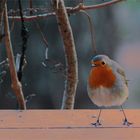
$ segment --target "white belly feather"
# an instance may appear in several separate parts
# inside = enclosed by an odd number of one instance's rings
[[[119,106],[123,104],[124,102],[128,97],[128,89],[126,85],[125,85],[119,89],[118,88],[116,89],[114,85],[114,88],[110,89],[106,88],[101,86],[101,87],[97,89],[93,89],[91,90],[88,86],[88,94],[93,103],[97,105],[98,106],[106,106],[104,107],[111,106]]]

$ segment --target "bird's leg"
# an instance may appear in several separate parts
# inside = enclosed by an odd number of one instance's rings
[[[96,123],[90,123],[96,127],[102,125],[100,122],[100,118],[101,112],[103,110],[100,109],[97,120],[96,119]]]
[[[129,126],[133,124],[134,123],[129,122],[124,111],[123,107],[121,105],[121,109],[123,113],[124,117],[123,125],[125,125]]]

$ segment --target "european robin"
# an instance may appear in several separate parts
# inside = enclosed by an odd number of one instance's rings
[[[104,107],[116,106],[120,106],[122,110],[124,116],[124,120],[123,124],[128,126],[132,124],[133,123],[128,122],[127,118],[124,111],[122,107],[122,105],[126,100],[128,97],[128,86],[124,70],[123,69],[119,64],[105,55],[96,55],[96,56],[92,58],[91,63],[91,67],[92,65],[88,79],[87,87],[89,98],[90,96],[91,101],[99,107],[105,106]],[[101,109],[100,110],[96,123],[91,123],[96,126],[97,126],[101,125],[100,121]]]

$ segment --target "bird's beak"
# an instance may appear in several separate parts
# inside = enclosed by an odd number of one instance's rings
[[[95,63],[92,61],[91,62],[91,67],[96,67]]]
[[[92,63],[91,66],[92,67],[96,67],[96,65]]]

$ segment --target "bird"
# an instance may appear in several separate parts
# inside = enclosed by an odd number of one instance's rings
[[[100,121],[101,111],[102,111],[101,107],[105,107],[120,106],[124,116],[123,125],[127,125],[128,126],[132,124],[133,123],[129,122],[127,118],[124,110],[122,105],[128,98],[129,93],[128,86],[128,81],[126,78],[124,69],[115,61],[111,59],[106,55],[102,54],[101,54],[94,56],[91,60],[91,69],[89,73],[87,84],[87,89],[88,95],[92,102],[100,108],[100,110],[97,119],[95,123],[93,123],[91,124],[97,126],[95,127],[102,125]]]

